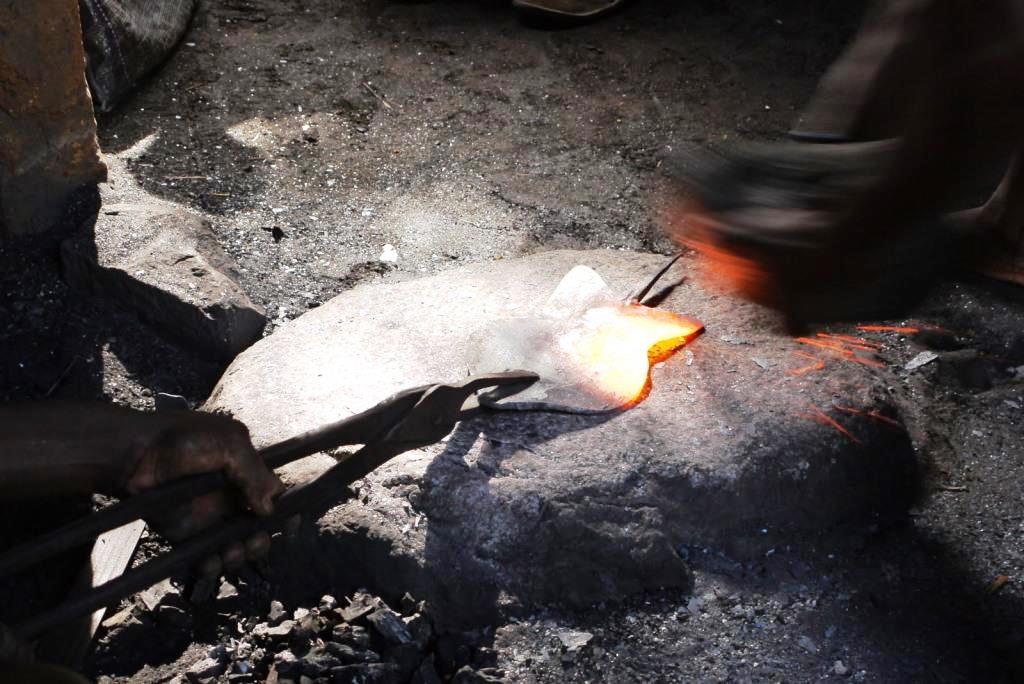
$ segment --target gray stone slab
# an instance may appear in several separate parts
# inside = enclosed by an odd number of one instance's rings
[[[261,337],[266,321],[264,309],[251,301],[238,282],[235,263],[220,247],[209,225],[199,214],[138,192],[121,197],[104,187],[104,203],[92,231],[85,231],[62,242],[61,253],[64,277],[71,286],[93,292],[132,310],[157,329],[207,358],[228,361]]]
[[[707,333],[652,371],[652,390],[640,405],[609,417],[510,412],[466,422],[441,444],[400,456],[359,484],[357,499],[328,511],[311,531],[309,553],[278,553],[280,573],[295,572],[307,586],[322,581],[371,583],[384,592],[391,583],[439,605],[440,620],[459,625],[488,620],[501,608],[514,610],[552,601],[582,606],[649,588],[688,584],[687,555],[705,547],[742,557],[765,551],[777,543],[798,543],[841,522],[905,508],[914,492],[918,468],[904,428],[834,410],[833,405],[880,411],[899,420],[886,401],[885,370],[827,358],[825,370],[792,376],[789,371],[809,364],[794,352],[808,350],[783,334],[772,312],[703,288],[689,278],[669,292],[660,306],[702,320]],[[615,251],[557,251],[516,259],[476,264],[417,281],[357,287],[293,321],[240,355],[225,373],[206,408],[229,411],[248,425],[257,445],[265,445],[366,408],[395,391],[425,383],[456,380],[466,374],[472,336],[496,319],[520,317],[537,310],[571,267],[582,263],[595,269],[616,292],[625,293],[665,262],[663,256]],[[284,470],[286,480],[310,477],[333,461],[322,455]],[[666,284],[700,267],[686,258],[667,277]],[[837,421],[849,435],[821,422],[822,414]]]

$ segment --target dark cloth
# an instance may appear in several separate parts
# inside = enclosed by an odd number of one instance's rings
[[[199,0],[80,0],[84,45],[86,53],[88,83],[97,107],[100,111],[109,111],[150,72],[167,58],[184,34]]]

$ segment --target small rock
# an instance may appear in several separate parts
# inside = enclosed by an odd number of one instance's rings
[[[279,676],[286,677],[297,677],[300,673],[302,665],[300,661],[291,650],[287,649],[277,653],[274,657],[274,667]]]
[[[799,646],[809,653],[817,653],[817,646],[813,640],[806,636],[801,636],[798,640]]]
[[[407,644],[412,642],[413,638],[407,627],[398,614],[387,608],[382,608],[375,611],[368,616],[368,620],[375,631],[387,641],[393,644]]]
[[[349,645],[361,649],[365,649],[369,647],[370,643],[370,635],[366,628],[360,626],[347,624],[337,624],[332,628],[331,639],[336,642]]]
[[[912,371],[936,360],[939,356],[935,352],[927,351],[923,351],[918,354],[905,365],[905,370]]]
[[[409,617],[404,619],[405,624],[415,643],[421,650],[425,650],[433,636],[433,628],[430,619],[421,613],[417,613]]]
[[[169,604],[175,603],[180,604],[181,596],[181,592],[168,578],[140,593],[139,598],[147,610],[151,611],[155,611],[166,602]]]
[[[276,626],[265,628],[260,635],[264,635],[273,640],[281,640],[289,638],[295,630],[296,625],[293,620],[286,620]],[[254,630],[253,634],[256,634],[256,630]]]
[[[102,627],[109,630],[113,630],[128,626],[132,624],[140,624],[139,620],[135,618],[132,608],[126,608],[105,619],[102,623]]]
[[[210,654],[205,658],[193,664],[186,672],[186,677],[192,682],[197,682],[208,679],[218,677],[223,674],[226,668],[227,658],[223,646],[217,648],[211,649]]]
[[[293,619],[297,622],[301,621],[310,614],[309,609],[300,607],[296,609],[293,613]]]
[[[354,594],[352,598],[348,599],[349,605],[341,609],[341,613],[342,619],[346,622],[352,623],[369,614],[378,609],[381,605],[380,599],[372,596],[365,592],[359,591]]]
[[[268,614],[268,620],[270,624],[277,625],[285,619],[287,615],[283,605],[280,601],[274,600],[270,602],[270,608]]]
[[[396,248],[390,244],[385,244],[379,257],[379,260],[383,263],[397,263],[399,256]]]
[[[562,644],[566,652],[577,652],[587,645],[593,638],[593,634],[586,632],[581,632],[569,630],[563,630],[558,632],[556,636]]]
[[[835,675],[843,677],[848,676],[851,672],[849,668],[844,664],[842,660],[836,660],[833,666],[832,671]]]
[[[320,610],[324,612],[334,610],[338,605],[337,601],[333,596],[329,595],[325,595],[321,597],[319,605]]]
[[[216,597],[217,601],[231,601],[236,599],[239,597],[239,593],[236,587],[225,579],[220,584]]]
[[[325,648],[317,647],[310,650],[301,660],[301,670],[304,675],[316,678],[322,676],[329,670],[333,668],[342,666],[344,663]]]
[[[698,615],[702,611],[704,606],[704,600],[698,597],[692,597],[688,602],[686,608],[688,612],[692,615]]]

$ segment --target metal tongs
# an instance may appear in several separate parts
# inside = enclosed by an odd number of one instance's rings
[[[472,376],[459,383],[430,385],[402,391],[364,412],[264,448],[258,452],[272,470],[312,454],[345,445],[362,444],[362,448],[343,459],[315,479],[290,488],[276,500],[273,514],[263,517],[248,513],[237,514],[176,545],[170,552],[133,569],[119,577],[73,597],[50,611],[40,613],[14,628],[19,635],[26,638],[130,596],[215,553],[233,541],[243,539],[259,531],[270,531],[282,528],[288,519],[299,513],[342,502],[351,496],[349,485],[401,453],[435,443],[451,432],[459,421],[472,417],[481,410],[474,394],[489,387],[506,397],[517,393],[537,381],[537,374],[519,371]],[[0,555],[0,578],[23,569],[58,553],[92,542],[98,535],[194,497],[229,486],[221,472],[186,477],[141,493]]]

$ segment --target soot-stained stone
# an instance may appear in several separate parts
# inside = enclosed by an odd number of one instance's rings
[[[199,214],[152,198],[143,201],[105,204],[91,233],[70,238],[62,244],[61,255],[65,278],[72,286],[115,301],[170,337],[186,345],[201,356],[217,360],[229,361],[261,336],[266,320],[263,309],[251,301],[239,284],[234,261],[218,246],[214,233]]]
[[[644,402],[623,413],[601,416],[514,412],[486,415],[462,424],[442,443],[401,455],[360,483],[358,497],[327,512],[305,533],[316,562],[290,563],[293,552],[275,552],[278,573],[295,573],[295,586],[316,586],[315,579],[370,584],[372,588],[402,587],[432,603],[439,628],[462,627],[492,619],[498,611],[523,609],[548,601],[583,606],[652,588],[689,585],[685,550],[709,548],[739,557],[762,553],[778,543],[801,543],[843,522],[906,509],[916,492],[918,469],[910,441],[886,395],[887,369],[843,361],[786,336],[773,312],[703,287],[692,276],[665,294],[660,306],[702,320],[706,333],[651,372],[652,388]],[[465,378],[471,334],[496,318],[530,316],[575,264],[595,269],[616,292],[626,293],[665,263],[662,256],[615,251],[554,251],[518,259],[476,264],[421,280],[358,287],[293,321],[239,356],[224,375],[206,408],[229,411],[248,425],[257,446],[264,446],[365,409],[400,389]],[[282,470],[286,481],[312,477],[334,461],[322,455]],[[687,257],[663,281],[667,286],[703,267]],[[824,369],[792,374],[810,362],[795,352],[821,354]],[[410,481],[418,486],[415,501],[408,496]]]

